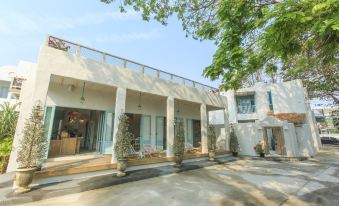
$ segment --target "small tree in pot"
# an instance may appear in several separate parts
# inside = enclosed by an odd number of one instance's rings
[[[263,141],[259,141],[255,146],[254,149],[256,153],[260,155],[260,157],[265,157],[265,145]]]
[[[127,164],[129,154],[129,150],[130,142],[134,139],[132,134],[129,130],[128,118],[125,114],[121,114],[119,118],[119,123],[118,130],[116,136],[116,141],[114,147],[114,152],[118,161],[117,166],[118,173],[117,176],[121,177],[126,175],[125,170],[126,170],[128,165]]]
[[[239,149],[239,145],[238,140],[233,127],[231,127],[230,140],[230,149],[232,153],[232,155],[236,157],[237,156],[238,156]]]
[[[177,122],[176,127],[176,134],[174,140],[174,144],[173,149],[174,153],[175,167],[181,167],[182,165],[183,158],[184,154],[185,146],[185,141],[183,123],[181,122]]]
[[[207,134],[208,138],[208,148],[209,160],[212,161],[213,161],[215,157],[216,147],[216,138],[215,129],[213,125],[209,125],[208,128]]]
[[[29,186],[32,182],[34,173],[39,165],[41,164],[46,154],[47,148],[47,139],[44,134],[43,117],[43,111],[42,107],[39,103],[34,106],[31,113],[30,118],[26,120],[25,126],[23,130],[23,137],[19,144],[17,160],[19,166],[16,172],[16,183],[18,187],[15,192],[18,193],[22,193],[26,192],[30,190]]]

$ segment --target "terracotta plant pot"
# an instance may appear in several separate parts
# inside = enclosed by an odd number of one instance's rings
[[[260,153],[260,157],[265,157],[265,153]]]
[[[239,156],[238,155],[238,152],[232,152],[232,156],[235,157]]]
[[[208,152],[209,158],[210,161],[214,161],[215,157],[215,152],[216,151],[212,150]]]
[[[120,159],[119,161],[118,159],[117,165],[117,169],[118,171],[117,176],[120,177],[124,176],[126,175],[125,171],[126,171],[128,165],[127,160],[128,159]]]
[[[183,158],[183,154],[179,153],[175,153],[174,159],[175,163],[175,167],[176,167],[180,168],[182,165]]]
[[[35,171],[36,171],[36,168],[19,168],[16,170],[16,174],[15,178],[16,184],[18,187],[15,191],[15,193],[24,193],[29,191],[32,189],[28,186],[32,183]]]

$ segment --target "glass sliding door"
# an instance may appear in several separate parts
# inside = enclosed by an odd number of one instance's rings
[[[186,128],[187,136],[187,143],[191,144],[193,147],[193,120],[191,119],[187,119],[187,130]]]
[[[151,144],[151,116],[147,115],[141,115],[141,119],[140,134],[140,141],[141,151],[143,151],[143,145],[146,144]]]
[[[157,150],[164,150],[165,148],[165,144],[164,146],[165,141],[164,140],[166,135],[165,134],[165,117],[156,117],[156,146]]]
[[[45,159],[47,159],[50,148],[50,144],[52,133],[53,126],[53,122],[55,114],[55,106],[48,106],[45,108],[44,119],[44,127],[45,137],[46,137],[48,142],[47,144],[48,146],[48,150],[46,150]]]
[[[113,150],[113,139],[114,121],[114,114],[110,112],[105,112],[105,125],[103,142],[103,146],[102,153],[105,154],[112,154]]]
[[[103,145],[102,147],[103,143],[103,140],[105,132],[105,121],[106,117],[105,119],[106,113],[104,112],[100,112],[99,117],[98,127],[97,134],[96,151],[96,152],[102,154],[100,153],[104,153],[102,151]]]

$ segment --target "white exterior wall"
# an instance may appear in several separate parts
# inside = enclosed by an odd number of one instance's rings
[[[167,144],[173,144],[174,133],[173,118],[177,115],[185,119],[201,119],[201,105],[223,108],[227,108],[227,101],[226,97],[207,91],[201,90],[154,77],[144,75],[116,66],[107,64],[55,49],[43,45],[40,50],[39,60],[36,68],[30,75],[24,83],[20,99],[22,103],[12,151],[7,171],[13,171],[17,166],[15,161],[17,149],[22,138],[21,132],[33,106],[38,101],[49,106],[52,105],[88,109],[102,110],[115,112],[117,117],[119,112],[136,113],[151,115],[152,127],[152,140],[155,141],[155,116],[167,116],[167,124]],[[53,83],[53,77],[62,77],[79,81],[83,81],[112,88],[112,92],[108,91],[99,91],[89,88],[85,89],[85,102],[81,105],[80,100],[82,85],[75,87],[73,92],[67,91],[67,85],[64,86]],[[157,102],[150,100],[144,99],[141,112],[136,108],[137,96],[128,96],[128,90],[132,90],[153,95],[162,96],[165,100],[170,97],[173,101]],[[180,113],[176,115],[175,100],[183,100],[194,104],[184,105],[180,105]],[[125,97],[115,94],[117,89],[119,91],[125,89]],[[206,130],[206,124],[202,124],[202,131]],[[174,156],[169,149],[167,156]],[[203,131],[202,138],[206,142]],[[173,145],[168,145],[168,149]],[[206,113],[206,122],[208,117]],[[117,120],[114,124],[118,124]]]
[[[306,96],[307,96],[300,80],[296,80],[287,82],[275,84],[256,83],[254,87],[240,89],[236,91],[242,93],[246,92],[250,93],[254,93],[256,109],[256,113],[246,114],[237,114],[237,109],[235,91],[229,91],[223,94],[228,98],[228,105],[229,123],[237,124],[235,128],[239,139],[241,150],[240,154],[247,155],[256,155],[253,148],[258,141],[263,139],[262,128],[265,126],[276,126],[283,127],[283,134],[285,142],[286,156],[292,157],[301,156],[311,156],[315,155],[321,145],[319,136],[314,119],[314,115],[312,115]],[[271,91],[272,97],[273,109],[274,113],[302,113],[306,114],[305,123],[300,127],[296,127],[292,124],[285,122],[276,122],[269,120],[267,123],[267,112],[269,112],[268,91]],[[257,123],[236,123],[240,120],[255,120]],[[220,118],[221,114],[213,114],[213,118],[218,122]]]

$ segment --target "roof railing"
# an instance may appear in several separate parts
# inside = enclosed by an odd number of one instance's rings
[[[177,75],[148,66],[140,63],[107,53],[94,49],[75,43],[57,37],[51,36],[47,36],[47,46],[64,51],[68,53],[73,54],[77,56],[82,56],[88,58],[108,64],[117,65],[135,72],[142,73],[142,74],[165,80],[195,88],[200,90],[209,91],[215,93],[219,93],[218,89]]]

